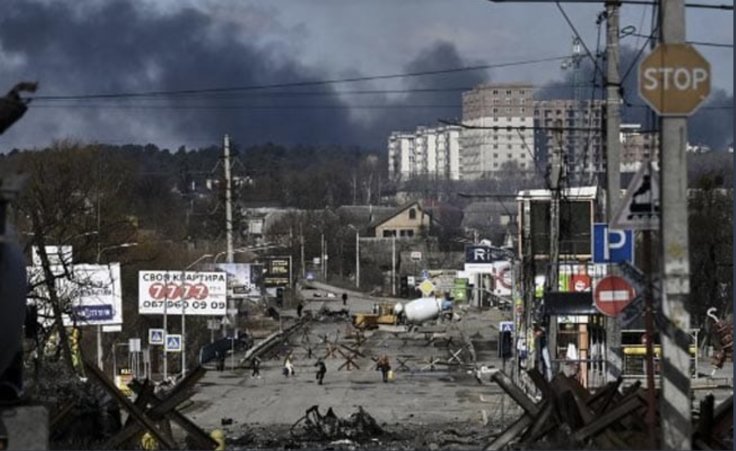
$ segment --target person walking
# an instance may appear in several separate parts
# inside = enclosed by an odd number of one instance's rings
[[[384,383],[388,382],[388,374],[391,369],[389,359],[387,355],[383,355],[378,360],[376,369],[381,371],[382,375],[382,379]]]
[[[291,360],[291,355],[288,355],[285,360],[284,363],[284,368],[283,373],[285,377],[294,376],[294,369],[293,364]]]
[[[251,377],[252,378],[256,378],[256,376],[259,380],[261,378],[260,373],[260,367],[261,361],[257,356],[253,359],[252,363],[253,367],[253,371]]]
[[[348,297],[347,293],[343,293],[342,296],[343,307],[344,306],[346,306],[347,301]]]
[[[215,352],[216,366],[216,370],[219,371],[223,371],[224,369],[225,363],[225,359],[224,352],[218,350]]]
[[[302,313],[304,306],[302,302],[300,301],[298,304],[296,309],[298,318],[300,318],[302,317]]]
[[[319,385],[323,385],[323,380],[326,373],[326,366],[323,360],[321,359],[320,358],[314,366],[318,367],[317,373],[316,374],[316,378],[318,382]]]

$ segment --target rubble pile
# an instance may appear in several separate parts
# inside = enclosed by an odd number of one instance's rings
[[[352,414],[346,419],[339,418],[330,407],[323,416],[319,411],[319,406],[315,405],[306,410],[306,414],[292,425],[290,432],[293,439],[299,441],[316,441],[320,442],[342,440],[346,439],[356,442],[368,442],[378,437],[386,435],[385,431],[380,427],[374,418],[359,406],[358,411]]]

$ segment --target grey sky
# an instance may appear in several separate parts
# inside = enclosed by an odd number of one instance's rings
[[[482,0],[160,0],[58,1],[6,0],[0,14],[0,90],[23,78],[41,81],[40,95],[52,95],[163,90],[252,85],[396,73],[569,55],[573,33],[555,5],[525,4],[497,4]],[[407,109],[405,105],[460,104],[460,93],[389,95],[339,95],[338,90],[456,87],[469,86],[484,80],[533,82],[540,85],[564,77],[558,61],[533,65],[436,77],[422,77],[320,87],[324,96],[306,98],[200,97],[186,100],[150,99],[143,101],[88,101],[84,107],[75,102],[35,102],[23,120],[0,137],[0,150],[47,145],[53,139],[69,138],[114,143],[153,143],[163,147],[197,147],[215,143],[225,131],[246,145],[270,141],[288,144],[350,144],[380,148],[388,131],[435,123],[437,119],[458,117],[459,108]],[[733,42],[732,12],[688,8],[688,39],[725,43]],[[733,48],[698,47],[714,67],[713,85],[731,94],[733,81]],[[597,35],[595,19],[602,6],[562,4],[591,51],[595,51]],[[624,5],[621,26],[633,25],[642,33],[649,33],[650,8]],[[644,40],[628,36],[622,43],[638,49]],[[391,109],[374,109],[361,106],[388,103]]]

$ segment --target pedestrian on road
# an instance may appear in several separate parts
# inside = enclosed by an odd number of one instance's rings
[[[294,369],[293,364],[291,360],[291,355],[288,355],[285,360],[284,364],[284,368],[283,372],[285,377],[294,376]]]
[[[343,307],[344,306],[346,306],[346,304],[348,297],[347,293],[343,293],[342,296]]]
[[[383,355],[378,360],[376,369],[381,371],[382,375],[382,379],[384,383],[388,382],[388,374],[391,369],[389,359],[387,355]]]
[[[216,367],[217,371],[222,371],[224,370],[225,362],[225,357],[223,352],[219,350],[218,349],[215,353],[216,363]]]
[[[302,317],[302,313],[304,306],[302,302],[300,301],[297,306],[297,314],[298,318],[300,318]]]
[[[256,356],[253,360],[252,365],[253,363],[253,369],[252,376],[250,377],[254,378],[256,377],[260,379],[261,378],[260,373],[260,368],[261,360]]]
[[[323,385],[323,381],[326,371],[326,366],[322,359],[319,359],[315,364],[314,366],[318,367],[317,373],[316,374],[316,378],[318,381],[318,385]]]

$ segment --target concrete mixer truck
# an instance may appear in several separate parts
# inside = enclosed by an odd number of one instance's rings
[[[394,313],[404,322],[410,324],[418,324],[439,318],[442,314],[452,314],[452,301],[431,297],[426,297],[413,300],[405,304],[397,303],[394,307]]]

